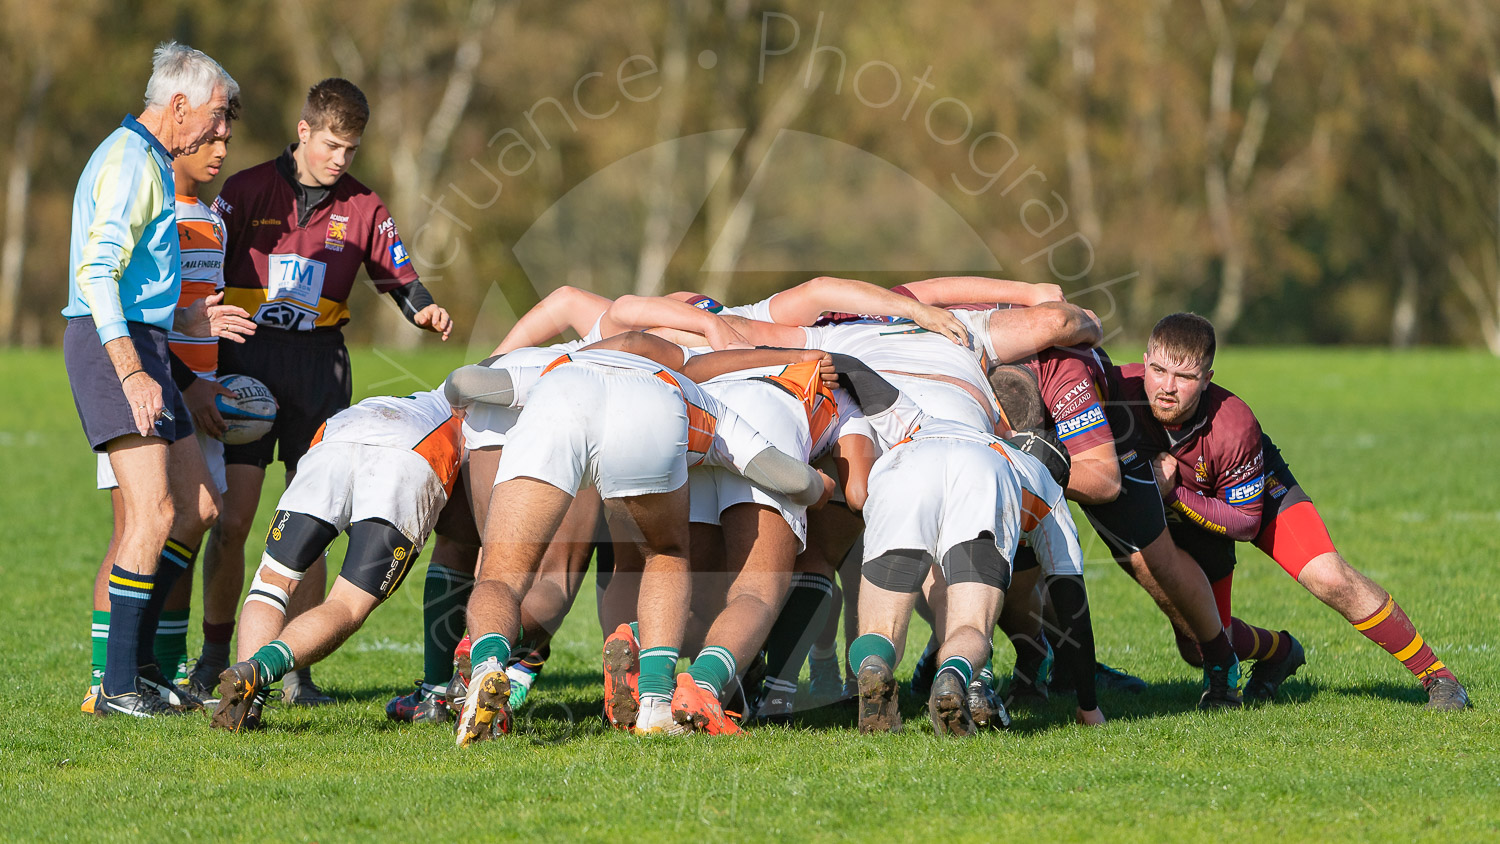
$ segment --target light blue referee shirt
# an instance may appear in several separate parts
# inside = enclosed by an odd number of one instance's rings
[[[68,317],[93,316],[101,344],[128,334],[127,322],[141,322],[170,330],[181,290],[179,240],[175,222],[175,194],[171,153],[134,118],[127,115],[121,125],[95,150],[79,180],[73,204],[69,265],[69,301],[62,314]]]

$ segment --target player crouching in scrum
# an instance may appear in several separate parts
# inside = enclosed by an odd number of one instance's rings
[[[968,737],[977,731],[969,695],[976,668],[991,656],[991,635],[1011,578],[1011,564],[1020,541],[1027,541],[1048,574],[1076,576],[1076,604],[1067,611],[1086,613],[1078,538],[1059,484],[1040,461],[1007,442],[969,427],[922,413],[912,401],[857,359],[835,354],[834,361],[876,433],[888,448],[871,472],[865,515],[864,562],[859,610],[861,635],[850,645],[848,660],[858,675],[861,732],[900,730],[898,690],[894,675],[918,592],[932,567],[937,565],[946,584],[944,636],[929,700],[930,716],[936,733]],[[1080,682],[1078,720],[1086,724],[1104,723],[1091,688]],[[1078,625],[1085,653],[1075,662],[1093,667],[1092,625]],[[996,710],[984,720],[999,725],[1008,720],[996,700],[981,701]]]
[[[267,688],[288,672],[320,661],[348,639],[380,603],[394,593],[410,570],[452,492],[462,456],[461,420],[440,389],[404,397],[371,397],[332,417],[319,431],[274,514],[263,559],[240,615],[239,661],[220,674],[220,701],[210,725],[231,731],[259,727]],[[324,602],[285,624],[287,604],[298,583],[341,531],[349,533],[349,544],[342,571]]]

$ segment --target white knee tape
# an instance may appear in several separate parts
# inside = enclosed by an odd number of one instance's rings
[[[280,587],[266,582],[261,576],[261,571],[257,570],[246,599],[246,603],[257,601],[273,607],[284,613],[286,610],[289,599],[289,593]]]
[[[305,572],[298,572],[287,567],[278,562],[268,553],[263,553],[261,564],[262,567],[269,570],[273,573],[289,579],[295,582],[299,582],[303,579]]]

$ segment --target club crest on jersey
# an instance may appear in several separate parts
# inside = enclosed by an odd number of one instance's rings
[[[1196,479],[1201,483],[1206,483],[1208,479],[1208,471],[1203,457],[1201,454],[1197,459],[1194,471]]]
[[[1228,489],[1225,494],[1226,502],[1234,506],[1243,506],[1256,500],[1264,490],[1264,476],[1258,476],[1250,480]]]
[[[1059,438],[1065,441],[1101,426],[1105,424],[1105,417],[1101,407],[1097,402],[1078,415],[1058,423],[1057,428]]]
[[[400,267],[409,263],[410,258],[401,241],[398,238],[390,247],[390,255],[393,267]]]
[[[696,294],[685,300],[690,304],[699,309],[718,314],[723,310],[724,306],[714,299],[708,296],[700,294]]]
[[[325,249],[341,252],[344,247],[347,234],[348,216],[332,215],[325,236]]]

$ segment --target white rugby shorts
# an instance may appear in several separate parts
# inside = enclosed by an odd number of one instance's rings
[[[309,515],[329,523],[341,531],[354,522],[377,518],[392,524],[420,550],[448,499],[442,483],[425,457],[408,449],[335,441],[316,444],[299,462],[297,473],[277,504],[278,509]]]
[[[510,431],[497,468],[496,484],[522,477],[537,479],[571,494],[591,482],[605,499],[671,492],[687,482],[688,416],[682,393],[652,372],[574,362],[550,371],[533,388],[515,426]]]

